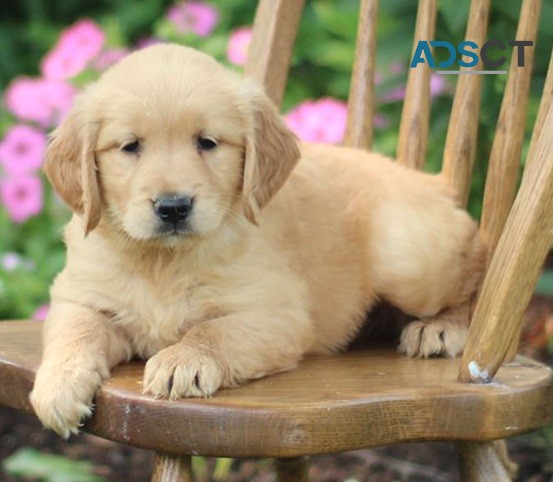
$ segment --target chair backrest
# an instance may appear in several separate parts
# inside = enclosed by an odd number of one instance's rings
[[[485,382],[492,378],[501,364],[515,354],[520,334],[523,316],[551,243],[553,219],[553,60],[552,56],[532,137],[524,174],[518,193],[517,189],[534,48],[526,50],[525,67],[519,68],[514,55],[509,71],[490,157],[483,202],[481,232],[489,248],[488,268],[475,308],[467,346],[460,364],[459,377],[461,381]],[[264,85],[270,97],[279,105],[283,97],[292,51],[305,0],[260,0],[255,20],[249,63],[245,72]],[[375,100],[376,29],[379,0],[361,0],[356,47],[356,58],[353,68],[348,106],[348,120],[344,144],[349,146],[369,149],[372,144],[372,129]],[[476,149],[482,75],[459,75],[445,145],[442,174],[455,190],[463,206],[467,201]],[[426,156],[430,110],[430,68],[425,64],[409,70],[396,156],[399,163],[418,169],[423,166]],[[486,39],[491,0],[472,0],[468,20],[465,39],[482,46]],[[413,48],[413,52],[419,40],[433,40],[436,18],[436,0],[419,1]],[[523,0],[516,38],[536,41],[541,0]],[[480,70],[480,64],[465,70]]]

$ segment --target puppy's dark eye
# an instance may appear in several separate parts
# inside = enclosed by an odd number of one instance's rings
[[[121,147],[121,150],[126,153],[133,154],[137,154],[140,152],[141,148],[140,142],[137,140],[138,141],[131,142],[126,144]]]
[[[211,150],[217,147],[218,144],[216,140],[210,137],[206,137],[200,136],[197,139],[197,146],[200,151],[206,151]]]

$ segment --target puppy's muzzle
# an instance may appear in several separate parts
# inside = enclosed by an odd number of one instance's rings
[[[163,222],[175,225],[185,220],[189,215],[193,207],[193,197],[181,196],[177,194],[167,194],[159,197],[154,200],[154,212]]]

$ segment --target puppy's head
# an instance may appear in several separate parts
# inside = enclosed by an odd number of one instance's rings
[[[275,107],[258,87],[222,67],[209,57],[189,48],[173,45],[158,45],[131,54],[109,70],[77,99],[73,109],[53,135],[47,152],[44,170],[55,189],[72,210],[83,218],[86,233],[94,229],[101,220],[135,240],[175,243],[178,239],[204,237],[215,231],[225,222],[232,222],[242,215],[255,224],[258,210],[263,208],[283,185],[299,158],[298,142],[279,116]]]

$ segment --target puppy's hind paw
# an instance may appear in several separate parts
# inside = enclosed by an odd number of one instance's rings
[[[402,331],[398,350],[402,353],[410,357],[422,357],[427,358],[433,356],[442,355],[454,358],[461,354],[466,344],[468,332],[468,327],[458,323],[438,320],[430,321],[419,320],[409,323]]]

